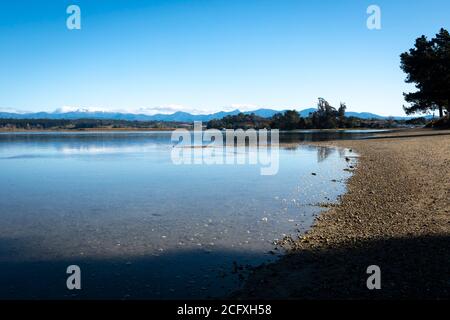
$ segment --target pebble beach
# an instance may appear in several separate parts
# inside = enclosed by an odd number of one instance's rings
[[[234,293],[233,297],[242,298],[265,299],[405,299],[413,298],[430,299],[445,299],[450,297],[450,131],[412,130],[381,134],[368,140],[319,142],[315,144],[348,148],[360,156],[353,175],[349,180],[347,193],[343,195],[340,202],[321,214],[310,231],[286,242],[288,253],[276,262],[264,265],[252,270],[242,290]],[[368,290],[366,283],[368,276],[367,267],[371,265],[378,265],[381,271],[381,290]]]

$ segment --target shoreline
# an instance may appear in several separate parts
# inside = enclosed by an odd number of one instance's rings
[[[444,299],[450,297],[449,267],[450,255],[450,144],[449,133],[429,136],[430,130],[411,131],[409,138],[402,132],[377,135],[377,139],[331,141],[306,143],[312,145],[340,147],[353,149],[360,156],[355,171],[347,183],[347,193],[343,195],[339,204],[320,214],[310,230],[298,238],[288,241],[288,253],[275,262],[257,267],[251,272],[242,289],[232,294],[232,298],[249,299],[401,299],[405,298]],[[368,276],[367,267],[371,265],[377,265],[381,268],[382,290],[368,290],[366,284]]]
[[[0,129],[0,133],[55,133],[62,132],[66,133],[71,132],[71,133],[98,132],[126,132],[130,131],[131,132],[135,131],[142,132],[157,132],[172,131],[181,128],[99,128],[97,129],[92,128],[88,129],[58,129],[36,130],[32,129],[26,130],[27,129],[21,130],[10,130]]]
[[[178,129],[186,129],[190,131],[194,131],[186,127],[180,126],[181,127],[153,128],[96,128],[74,129],[8,129],[0,128],[0,133],[36,133],[67,132],[72,132],[76,133],[83,132],[115,132],[138,131],[172,131]],[[324,132],[346,132],[344,131],[353,132],[351,131],[360,132],[369,132],[380,133],[384,131],[389,132],[398,132],[416,130],[421,130],[419,129],[395,128],[380,128],[376,129],[366,128],[338,128],[334,129],[307,129],[285,130],[281,130],[278,132],[295,133]]]

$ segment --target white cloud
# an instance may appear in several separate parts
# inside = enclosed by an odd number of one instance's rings
[[[67,106],[63,106],[59,108],[58,108],[53,112],[55,113],[59,113],[78,112],[109,112],[110,110],[104,108],[96,107],[85,107]]]
[[[264,106],[252,104],[236,103],[228,106],[216,107],[217,108],[205,107],[194,107],[178,104],[170,104],[151,107],[123,108],[110,108],[90,106],[89,107],[81,106],[70,106],[66,105],[49,112],[57,113],[80,112],[109,112],[126,113],[152,115],[157,114],[172,114],[179,111],[194,114],[209,114],[222,111],[229,112],[237,109],[244,112],[251,111],[263,108],[278,110],[292,109],[292,106],[287,107],[275,106]],[[36,110],[32,111],[18,110],[7,108],[0,108],[0,112],[21,113],[29,113],[43,111],[47,110]]]
[[[9,108],[0,108],[0,112],[10,113],[14,113],[19,114],[28,113],[28,111],[20,110]]]
[[[196,108],[191,107],[182,105],[174,104],[169,104],[171,105],[167,105],[152,107],[142,107],[137,109],[129,110],[127,112],[150,115],[159,114],[171,114],[179,111],[186,112],[193,114],[201,114],[208,113],[208,111],[204,109]]]

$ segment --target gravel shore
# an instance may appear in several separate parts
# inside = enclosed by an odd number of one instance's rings
[[[427,299],[450,299],[450,135],[446,132],[436,136],[429,136],[433,131],[411,131],[411,137],[405,137],[409,132],[390,133],[373,140],[337,141],[318,144],[350,148],[360,156],[355,172],[348,184],[348,191],[342,198],[340,204],[321,214],[310,231],[291,242],[289,252],[277,262],[259,267],[252,271],[242,290],[232,295],[236,298],[276,299],[392,299],[416,298]],[[367,268],[372,264],[381,268],[381,290],[367,290]]]

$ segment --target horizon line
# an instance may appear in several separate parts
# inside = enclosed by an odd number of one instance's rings
[[[172,115],[176,113],[186,113],[192,115],[213,115],[219,113],[229,113],[238,111],[242,113],[246,113],[261,110],[267,110],[283,112],[289,110],[293,110],[300,112],[310,109],[317,109],[317,107],[306,107],[302,108],[298,107],[272,107],[256,106],[256,105],[252,108],[248,107],[238,108],[240,107],[231,108],[225,107],[216,111],[211,111],[192,108],[187,108],[188,110],[183,110],[182,108],[162,107],[143,107],[135,109],[114,109],[90,107],[70,107],[66,106],[54,109],[53,111],[43,109],[38,111],[23,110],[8,108],[0,108],[0,113],[23,114],[30,114],[41,113],[56,114],[73,113],[77,112],[82,113],[112,113],[129,114],[150,116],[161,115]],[[357,111],[347,110],[346,113],[350,112],[359,114],[363,113],[367,113],[385,117],[412,117],[415,115],[407,115],[404,112],[402,115],[398,115],[379,113],[368,111]],[[421,113],[415,116],[420,117]],[[424,116],[428,114],[421,114]]]

